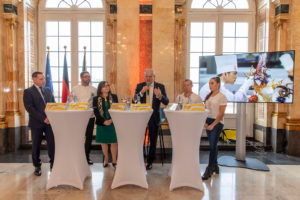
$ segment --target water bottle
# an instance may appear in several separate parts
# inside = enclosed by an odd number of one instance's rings
[[[141,101],[139,100],[141,100],[139,95],[137,95],[137,104],[141,104]]]
[[[130,97],[129,95],[127,98],[126,105],[126,109],[124,110],[131,110]]]
[[[178,104],[176,110],[178,110],[178,111],[182,110],[183,105],[182,104],[182,100],[180,95],[179,98]]]
[[[190,104],[191,102],[191,95],[190,97],[189,95],[187,104]]]
[[[70,96],[67,96],[67,100],[65,110],[68,110],[70,105]]]

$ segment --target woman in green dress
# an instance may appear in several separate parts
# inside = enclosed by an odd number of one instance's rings
[[[110,88],[108,82],[104,81],[101,81],[98,86],[97,92],[97,96],[93,98],[93,103],[94,113],[96,117],[96,141],[97,143],[101,143],[102,150],[104,155],[104,159],[103,166],[106,167],[108,166],[108,144],[111,144],[112,164],[115,168],[117,161],[117,140],[116,133],[112,120],[108,111],[110,107],[111,103],[117,103],[118,99],[116,95],[112,94],[111,95]]]

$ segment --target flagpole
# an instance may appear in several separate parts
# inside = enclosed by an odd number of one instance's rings
[[[49,54],[50,48],[51,47],[47,46],[47,54],[49,60]]]
[[[84,48],[84,71],[87,71],[86,64],[86,46],[82,47]]]

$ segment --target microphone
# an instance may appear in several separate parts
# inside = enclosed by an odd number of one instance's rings
[[[150,87],[148,86],[150,86],[150,83],[148,82],[146,82],[146,86]],[[149,95],[149,89],[146,91],[146,94]]]

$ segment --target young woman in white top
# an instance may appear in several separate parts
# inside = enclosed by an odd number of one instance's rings
[[[206,130],[209,141],[209,147],[210,151],[209,158],[209,163],[203,176],[202,177],[203,180],[207,180],[214,173],[219,173],[219,168],[217,162],[218,148],[217,144],[222,130],[224,125],[223,118],[227,103],[226,97],[220,91],[220,78],[218,77],[210,78],[209,85],[211,92],[206,96],[205,101],[206,108],[210,111],[208,117],[204,126]]]

